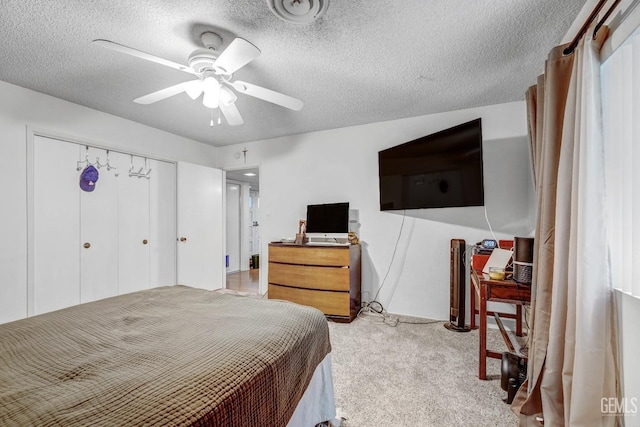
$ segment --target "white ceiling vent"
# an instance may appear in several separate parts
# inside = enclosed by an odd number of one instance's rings
[[[317,19],[324,14],[329,4],[329,0],[266,0],[271,11],[278,17],[288,22],[299,24],[304,24],[309,23]]]

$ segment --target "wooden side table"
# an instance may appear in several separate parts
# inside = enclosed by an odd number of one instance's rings
[[[501,359],[502,353],[487,349],[487,316],[493,316],[501,332],[509,351],[526,358],[526,354],[522,353],[522,349],[515,339],[510,336],[503,324],[501,318],[510,318],[516,320],[516,336],[522,336],[522,305],[530,305],[531,295],[531,286],[520,284],[512,280],[491,280],[488,275],[479,270],[471,270],[470,293],[471,317],[470,326],[473,330],[477,328],[475,318],[476,314],[479,314],[479,379],[486,380],[486,357]],[[488,301],[516,304],[516,313],[495,312],[486,310]],[[476,309],[476,297],[480,301]]]

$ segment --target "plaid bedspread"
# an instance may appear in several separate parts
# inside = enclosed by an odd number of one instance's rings
[[[255,299],[180,286],[153,289],[119,296],[0,325],[0,426],[123,426],[158,425],[181,426],[286,426],[316,367],[330,350],[328,326],[324,316],[318,310],[281,301]]]

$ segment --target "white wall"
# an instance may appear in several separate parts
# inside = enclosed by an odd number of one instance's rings
[[[27,187],[26,183],[27,165],[27,133],[34,129],[45,134],[68,137],[73,140],[167,160],[179,160],[214,167],[216,160],[216,149],[212,147],[107,114],[0,81],[0,271],[0,323],[26,316],[27,262]],[[24,306],[17,306],[9,302],[25,300]]]
[[[219,148],[219,168],[230,168],[242,165],[243,157],[236,159],[234,154],[247,147],[247,162],[260,165],[262,253],[261,292],[266,291],[268,242],[285,237],[294,237],[300,219],[305,218],[307,204],[349,201],[351,209],[359,210],[359,235],[363,245],[362,274],[363,300],[372,300],[387,272],[398,240],[398,247],[393,264],[378,299],[389,312],[448,320],[449,290],[449,247],[451,238],[461,238],[472,244],[490,236],[482,208],[465,208],[413,211],[407,212],[401,235],[402,214],[379,211],[378,180],[378,151],[480,117],[483,129],[485,169],[485,198],[488,216],[498,239],[532,235],[535,218],[535,208],[530,167],[524,101],[505,104],[292,136]]]

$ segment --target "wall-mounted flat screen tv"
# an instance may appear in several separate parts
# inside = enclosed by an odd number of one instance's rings
[[[381,211],[413,209],[475,206],[484,206],[484,198],[481,119],[474,120],[379,152],[379,187]]]

